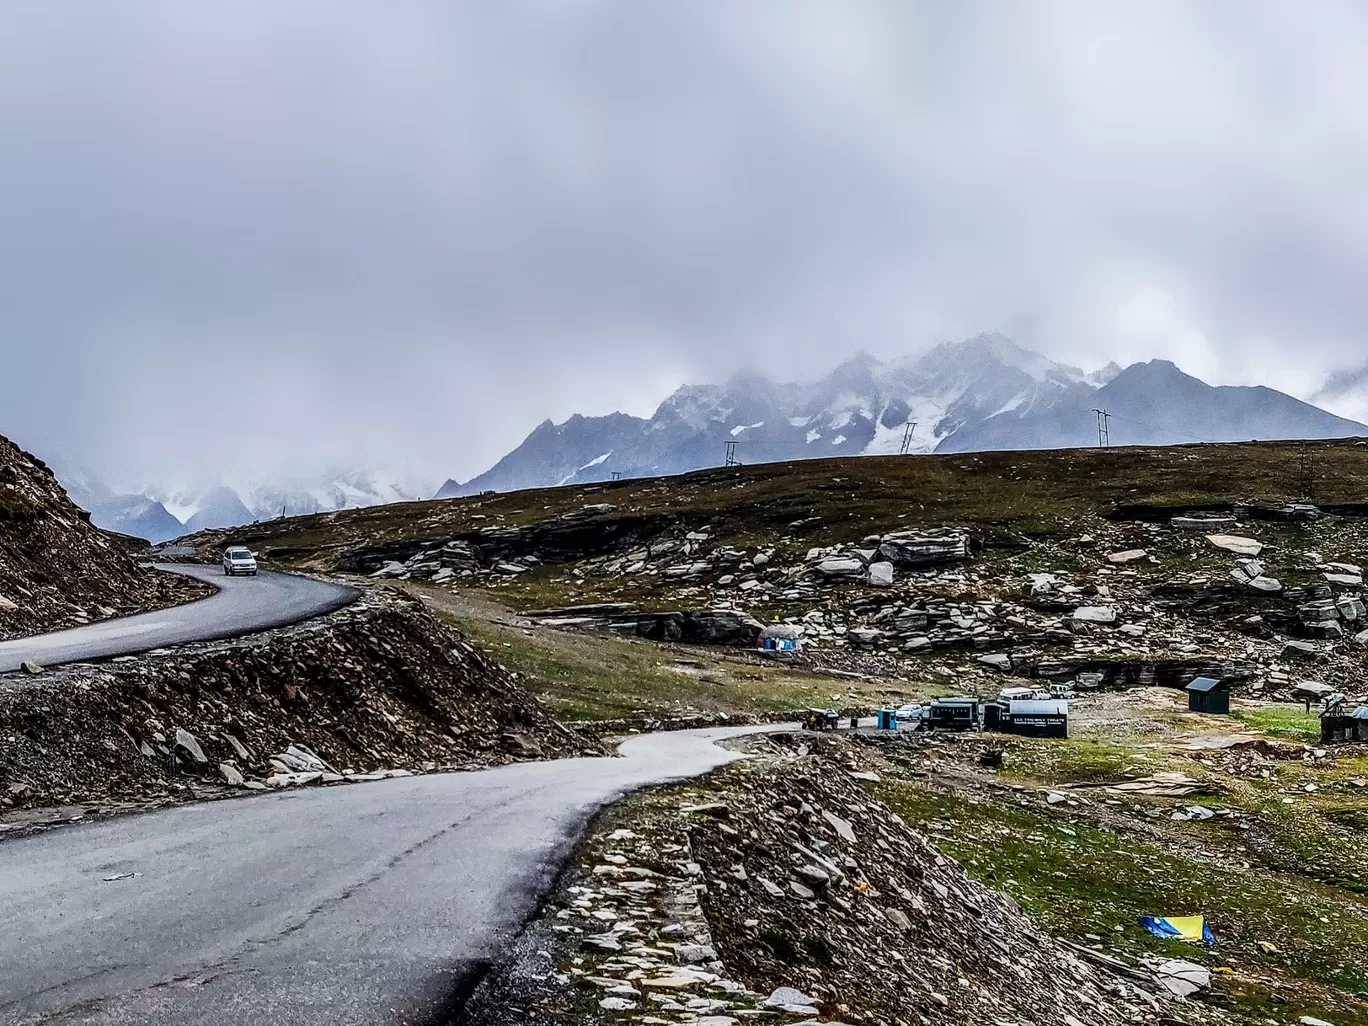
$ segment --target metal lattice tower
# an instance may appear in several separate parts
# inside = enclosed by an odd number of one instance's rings
[[[725,467],[733,467],[740,464],[736,456],[736,451],[738,443],[736,440],[730,440],[725,442]]]
[[[1109,447],[1110,443],[1109,436],[1109,422],[1111,415],[1108,411],[1102,409],[1094,408],[1092,412],[1094,412],[1097,418],[1098,442],[1098,447]]]
[[[904,434],[900,448],[900,454],[905,455],[909,454],[914,432],[917,425],[916,421],[909,419],[906,424]]]

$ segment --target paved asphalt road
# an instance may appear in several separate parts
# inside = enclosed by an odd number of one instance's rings
[[[263,571],[255,577],[226,577],[218,566],[163,564],[158,569],[185,574],[211,583],[219,589],[216,594],[187,604],[42,635],[0,642],[0,672],[16,671],[27,660],[45,666],[141,652],[185,642],[226,638],[292,623],[338,609],[358,597],[355,589],[294,575]]]
[[[476,968],[492,959],[532,912],[589,816],[599,805],[636,786],[699,774],[737,757],[711,742],[756,727],[650,734],[623,743],[623,757],[527,763],[487,771],[424,776],[186,806],[0,842],[0,1023],[173,1026],[442,1026]]]

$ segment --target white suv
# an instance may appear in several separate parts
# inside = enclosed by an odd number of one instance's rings
[[[231,576],[240,574],[252,576],[257,575],[257,564],[253,553],[245,547],[239,546],[232,546],[223,551],[222,564],[224,575]]]

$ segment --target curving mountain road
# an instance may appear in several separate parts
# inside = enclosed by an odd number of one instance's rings
[[[738,758],[713,742],[764,727],[677,732],[637,737],[622,744],[623,757],[524,763],[488,771],[426,776],[196,805],[65,829],[0,844],[0,1023],[118,1026],[383,1026],[444,1026],[473,971],[493,958],[531,913],[593,810],[633,787],[696,775]]]
[[[155,648],[195,641],[222,639],[288,624],[336,610],[356,599],[359,593],[355,589],[295,575],[263,571],[256,577],[226,577],[218,566],[160,564],[157,569],[191,576],[217,586],[217,593],[194,602],[51,633],[0,642],[0,673],[16,670],[26,661],[44,666],[146,652]]]

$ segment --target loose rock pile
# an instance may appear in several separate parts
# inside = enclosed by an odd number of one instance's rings
[[[0,807],[50,805],[160,796],[191,798],[209,786],[284,786],[368,778],[377,773],[485,765],[603,751],[594,740],[580,738],[544,713],[517,682],[417,603],[372,592],[356,605],[323,619],[231,642],[205,644],[102,667],[76,666],[31,678],[13,675],[0,679]]]
[[[529,985],[526,965],[505,967],[474,1001],[474,1024],[601,1022],[735,1026],[742,1022],[833,1023],[1096,1026],[1155,1020],[1154,1001],[1036,932],[1011,900],[983,889],[871,797],[836,763],[808,757],[727,770],[705,791],[677,789],[632,801],[599,822],[578,868],[556,896],[533,934],[552,938],[554,966],[538,961],[537,984]]]
[[[0,640],[87,623],[150,608],[157,608],[204,596],[209,587],[183,577],[160,573],[134,559],[115,538],[90,525],[89,515],[75,506],[45,464],[0,436]]]

